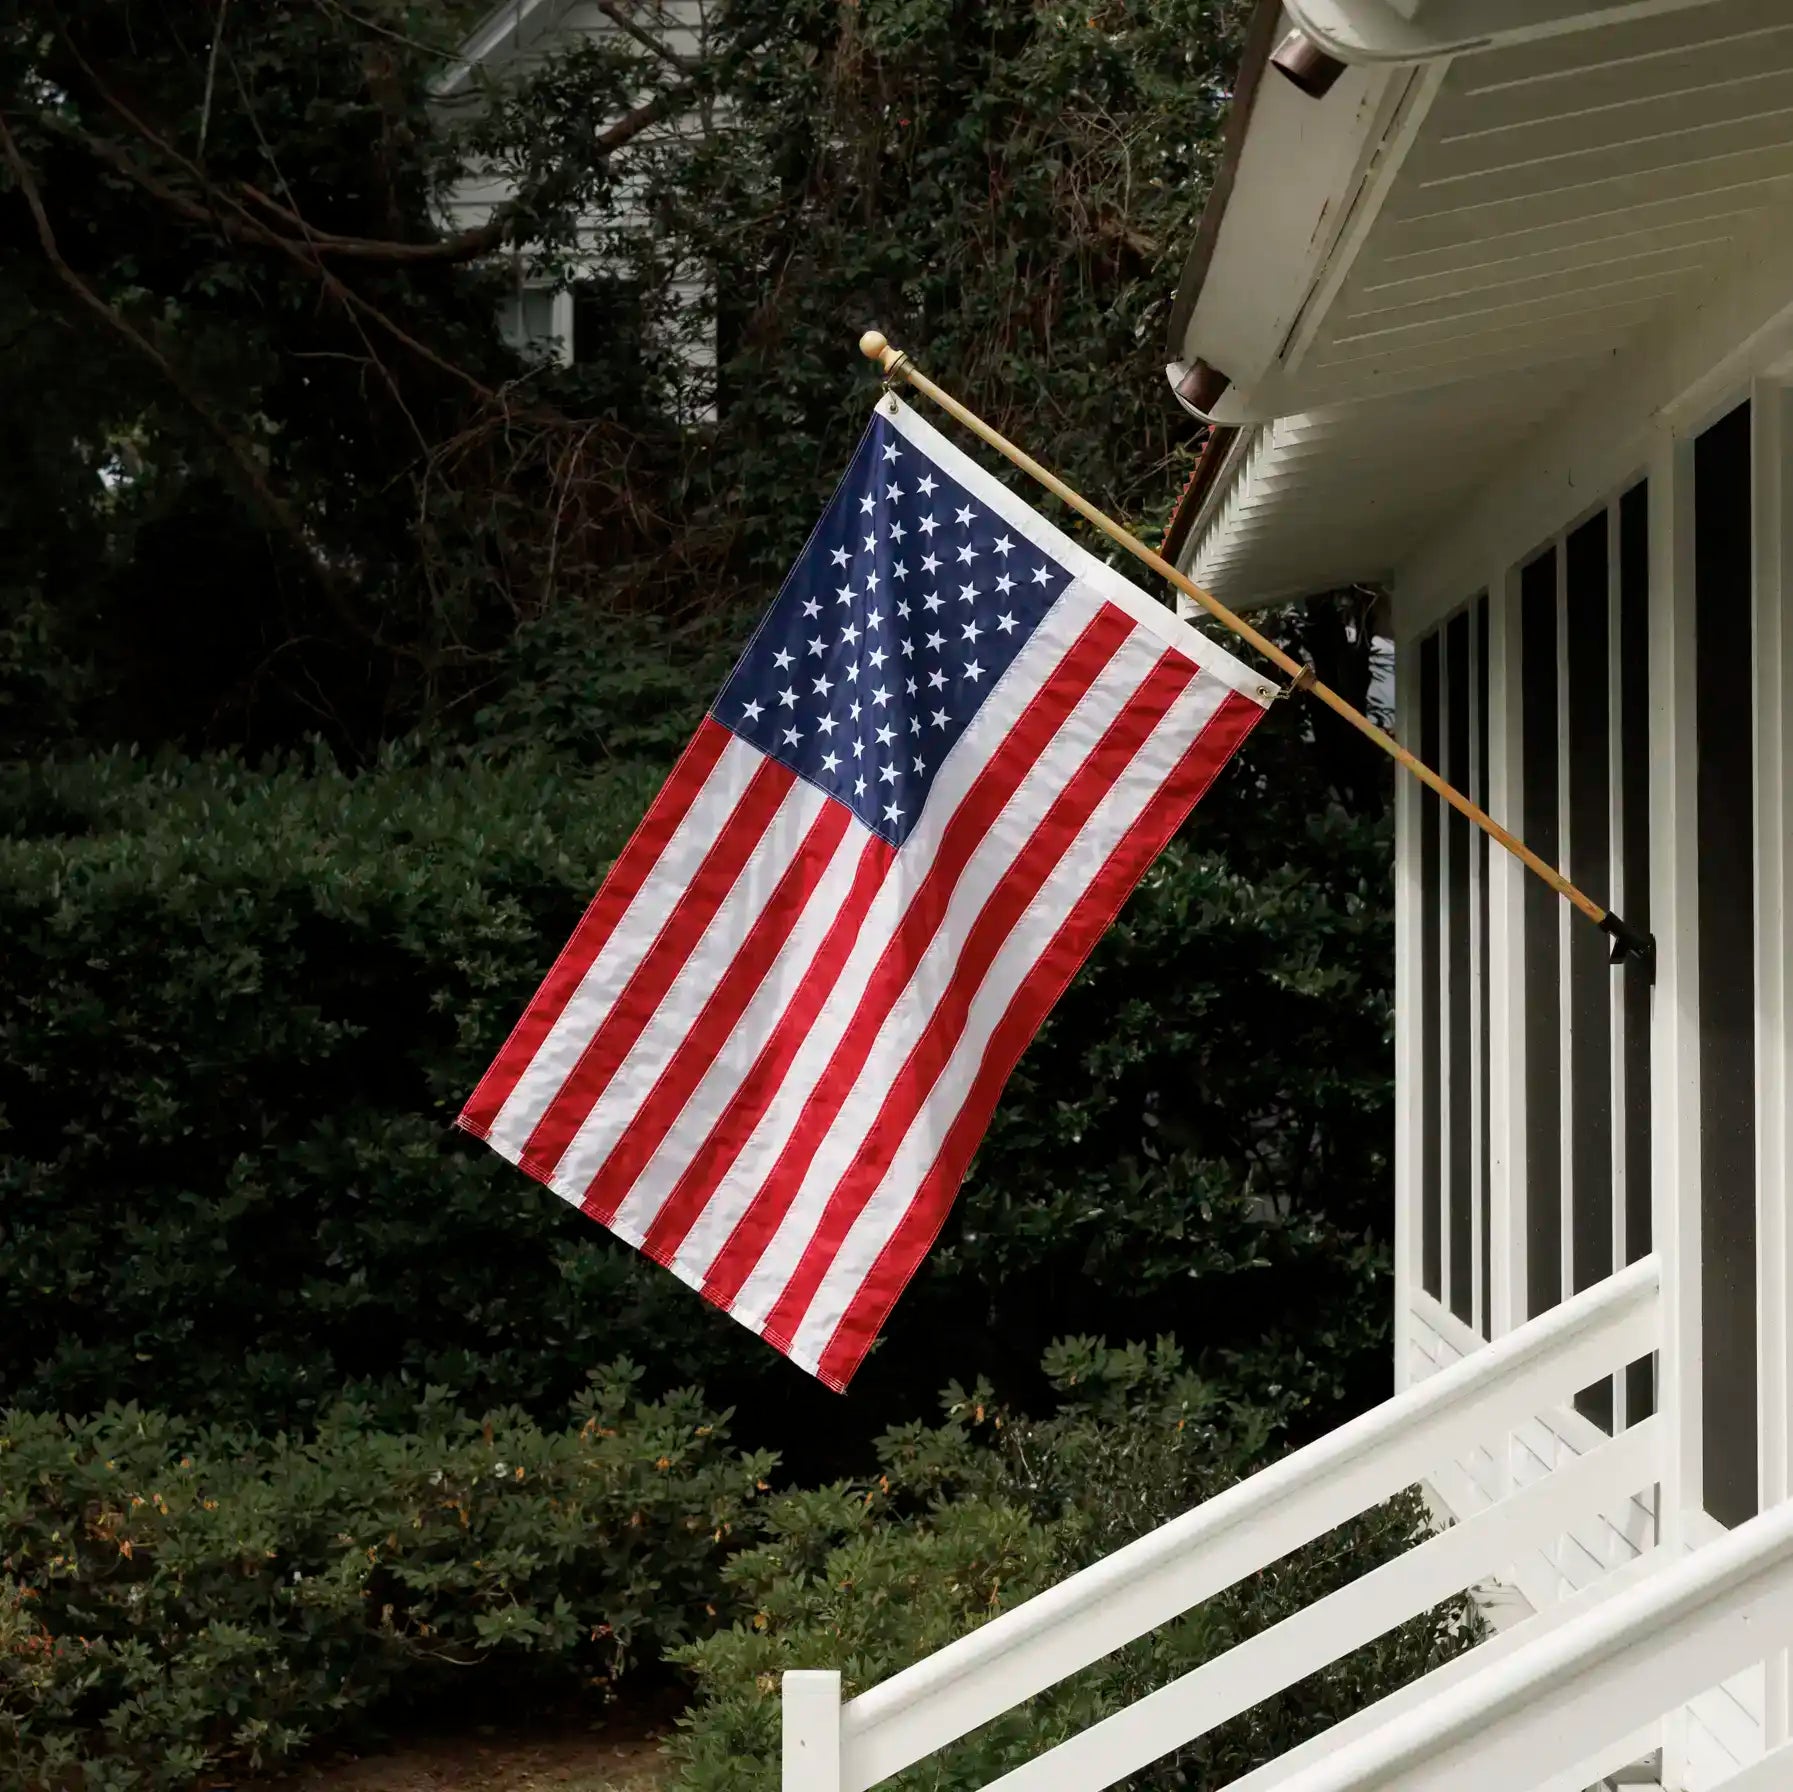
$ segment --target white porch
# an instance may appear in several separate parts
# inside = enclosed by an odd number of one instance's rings
[[[1170,377],[1185,405],[1218,425],[1172,535],[1180,564],[1236,607],[1374,581],[1391,594],[1401,737],[1658,945],[1655,972],[1608,968],[1605,938],[1409,778],[1397,797],[1397,1396],[1386,1405],[845,1706],[827,1674],[786,1680],[788,1792],[859,1792],[1419,1478],[1451,1524],[1405,1556],[1006,1776],[1015,1792],[1096,1792],[1456,1591],[1481,1588],[1499,1633],[1468,1655],[1238,1783],[1235,1792],[1577,1792],[1622,1769],[1679,1792],[1793,1788],[1793,912],[1793,9],[1783,0],[1486,0],[1306,0],[1259,8],[1224,171],[1174,313]],[[1351,62],[1321,98],[1280,80],[1267,57],[1296,21],[1410,33],[1474,13],[1493,41],[1407,60]]]

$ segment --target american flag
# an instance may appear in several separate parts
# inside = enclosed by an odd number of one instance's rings
[[[1273,688],[1053,527],[890,393],[881,399],[844,480],[705,720],[462,1115],[462,1126],[691,1285],[831,1387],[843,1389],[940,1229],[1013,1065],[1127,894],[1264,711]]]

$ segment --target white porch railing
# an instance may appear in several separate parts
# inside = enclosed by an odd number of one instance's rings
[[[1653,1351],[1658,1345],[1659,1269],[1650,1257],[1155,1531],[843,1705],[836,1672],[789,1672],[784,1679],[784,1792],[861,1792],[1480,1446],[1498,1448],[1507,1431]],[[1097,1792],[1555,1538],[1583,1517],[1613,1509],[1658,1480],[1662,1421],[1653,1417],[1413,1549],[993,1782],[1008,1792]],[[1312,1779],[1311,1790],[1377,1785],[1374,1779]],[[1452,1687],[1468,1685],[1461,1661],[1440,1672]],[[1402,1712],[1429,1711],[1406,1690]],[[1275,1782],[1259,1772],[1249,1776],[1254,1792]],[[1487,1646],[1496,1665],[1518,1657]],[[1312,1771],[1337,1770],[1330,1757]]]

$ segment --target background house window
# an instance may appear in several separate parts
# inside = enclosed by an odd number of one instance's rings
[[[560,294],[551,286],[525,284],[508,293],[500,306],[498,320],[500,337],[509,347],[527,358],[541,360],[567,359],[573,346],[566,339],[568,331]]]

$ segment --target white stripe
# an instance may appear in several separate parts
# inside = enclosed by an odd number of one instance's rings
[[[863,923],[834,988],[745,1146],[680,1248],[675,1268],[700,1283],[776,1158],[830,1056],[899,917],[926,874],[949,822],[1025,709],[1102,606],[1094,596],[1073,583],[1054,604],[943,763],[920,819],[900,850]],[[679,1167],[702,1143],[680,1121]]]
[[[661,930],[692,875],[766,757],[757,749],[732,735],[659,858],[496,1117],[488,1143],[515,1162],[614,1001]]]
[[[968,861],[954,889],[940,925],[880,1029],[851,1092],[836,1113],[777,1232],[742,1289],[735,1308],[743,1323],[758,1326],[776,1303],[818,1229],[835,1186],[859,1152],[884,1099],[952,979],[967,934],[1043,818],[1163,655],[1162,643],[1137,629],[1111,660],[1027,774]],[[843,1034],[860,1004],[856,999],[838,1029]]]
[[[849,1231],[793,1337],[791,1358],[813,1373],[855,1294],[912,1204],[940,1152],[980,1068],[991,1037],[1040,956],[1114,851],[1215,713],[1227,692],[1221,682],[1203,675],[1185,689],[1058,862],[992,962],[970,1008],[962,1036],[877,1189]]]
[[[689,1034],[765,908],[828,797],[801,779],[792,782],[778,809],[639,1036],[564,1152],[550,1186],[565,1198],[578,1203],[631,1118],[651,1092],[660,1071]]]
[[[887,393],[876,406],[891,425],[944,471],[1024,537],[1066,567],[1077,578],[1229,688],[1266,708],[1280,688],[1263,674],[1252,670],[1176,613],[1069,537],[963,452],[894,393]]]
[[[714,1129],[736,1087],[747,1075],[808,966],[825,939],[851,889],[870,834],[856,823],[848,825],[786,942],[728,1038],[637,1179],[611,1225],[628,1242],[640,1246],[692,1156],[692,1150],[675,1142],[681,1135],[701,1141]]]

